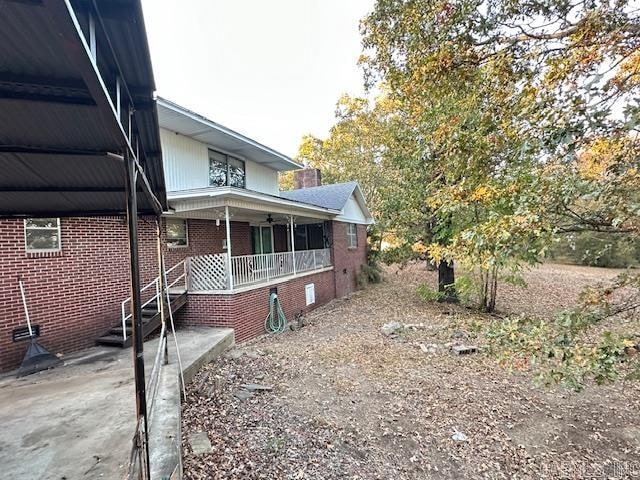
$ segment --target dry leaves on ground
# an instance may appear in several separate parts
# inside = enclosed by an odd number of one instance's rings
[[[400,271],[387,269],[384,282],[307,314],[308,327],[278,336],[261,338],[241,345],[218,360],[204,367],[190,386],[183,410],[183,438],[185,479],[298,479],[551,478],[578,478],[602,472],[613,478],[627,478],[632,472],[639,473],[640,427],[637,415],[640,404],[633,385],[589,387],[581,393],[538,388],[526,374],[510,375],[483,353],[455,357],[444,347],[427,353],[417,345],[447,345],[465,342],[483,342],[466,329],[470,322],[487,321],[464,307],[422,303],[415,293],[418,284],[433,275],[417,264]],[[499,308],[544,316],[575,301],[582,285],[603,279],[611,271],[547,265],[528,274],[529,290],[501,287]],[[194,456],[187,440],[191,432],[207,431],[213,452]],[[425,325],[393,339],[381,334],[380,326],[392,321]],[[244,401],[234,397],[247,382],[272,386],[274,390],[257,392]],[[463,434],[461,442],[451,438],[458,432]]]

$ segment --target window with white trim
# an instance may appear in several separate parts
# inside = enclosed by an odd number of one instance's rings
[[[166,234],[168,247],[174,248],[187,247],[188,245],[188,225],[186,219],[176,218],[166,218]]]
[[[351,249],[354,249],[358,247],[357,230],[357,225],[353,223],[349,223],[348,225],[347,223],[347,247]]]
[[[29,218],[24,220],[25,236],[25,247],[27,252],[56,252],[61,250],[61,235],[60,218]]]

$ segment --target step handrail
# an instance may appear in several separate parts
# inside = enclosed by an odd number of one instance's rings
[[[161,287],[161,279],[159,275],[153,280],[143,287],[141,288],[140,293],[144,292],[152,286],[155,286],[155,295],[141,305],[141,310],[156,300],[156,306],[157,312],[160,312],[160,306],[161,296],[164,292]],[[172,283],[168,285],[168,289],[177,284],[180,280],[184,279],[185,291],[187,287],[186,259],[184,259],[165,271],[165,275],[167,275],[174,271],[176,268],[182,265],[183,269],[183,273],[176,278]],[[121,302],[121,317],[123,340],[127,341],[126,322],[127,320],[132,317],[132,313],[126,314],[126,304],[132,301],[131,295]]]

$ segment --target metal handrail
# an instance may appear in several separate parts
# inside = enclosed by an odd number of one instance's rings
[[[157,299],[156,305],[157,311],[160,312],[160,304],[162,292],[160,275],[159,276],[140,289],[141,293],[153,286],[155,286],[155,295],[141,305],[141,309],[143,309]],[[125,341],[127,340],[126,325],[127,320],[132,317],[132,313],[126,314],[126,306],[129,301],[130,303],[133,298],[129,297],[121,302],[121,318],[123,337]],[[170,288],[178,283],[181,279],[185,279],[185,290],[186,288],[186,282],[187,276],[186,271],[177,277],[167,288]],[[184,259],[166,271],[166,275],[170,273],[182,264],[184,270],[185,263]]]

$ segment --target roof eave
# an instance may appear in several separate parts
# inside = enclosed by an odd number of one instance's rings
[[[183,115],[207,127],[236,139],[271,156],[275,157],[273,163],[279,163],[285,166],[284,168],[280,167],[276,168],[277,171],[286,171],[300,169],[304,166],[296,162],[289,157],[233,130],[210,120],[203,116],[162,97],[157,97],[157,104],[171,110],[176,113]]]
[[[179,192],[168,192],[168,202],[175,201],[204,198],[225,197],[224,196],[257,200],[282,206],[289,206],[295,208],[307,210],[328,215],[336,216],[342,214],[341,210],[330,209],[306,203],[277,197],[265,194],[232,187],[210,187],[212,188],[199,189],[195,191],[181,193]]]

